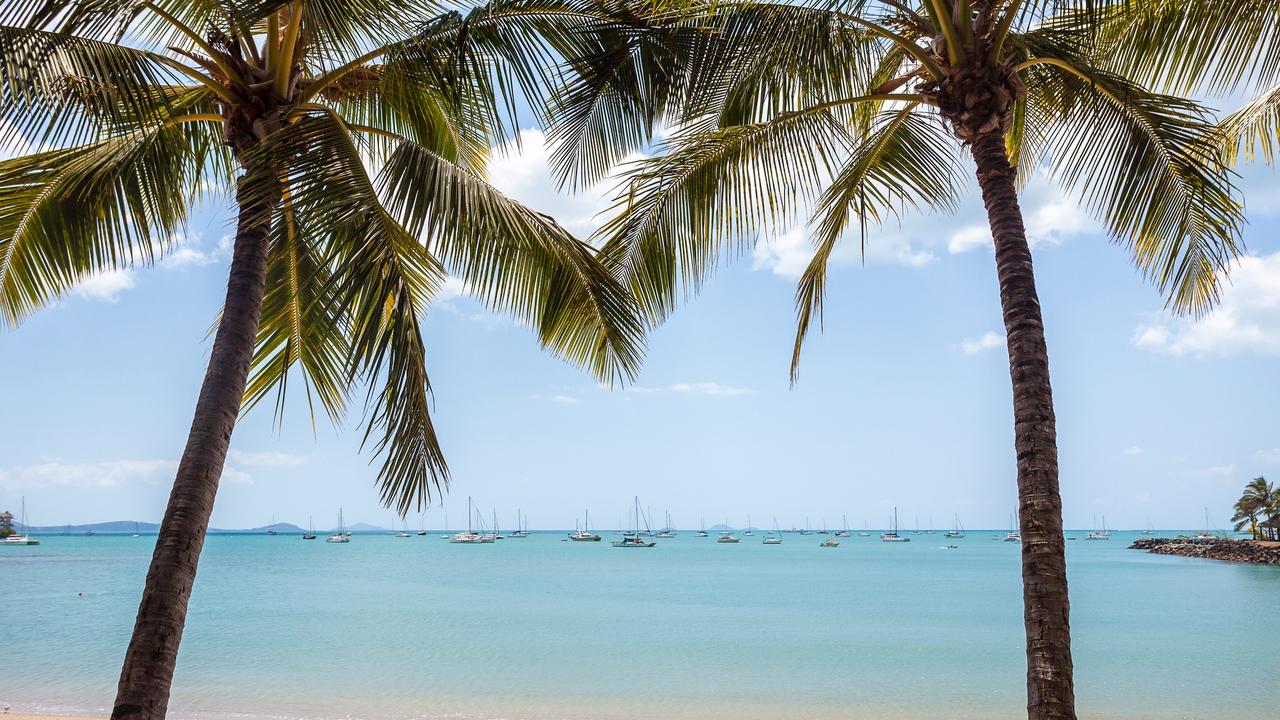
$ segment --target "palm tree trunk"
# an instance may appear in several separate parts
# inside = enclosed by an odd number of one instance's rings
[[[1069,609],[1054,411],[1043,322],[1015,181],[1015,171],[1010,165],[1000,132],[980,134],[970,145],[993,237],[1013,390],[1026,640],[1028,715],[1031,720],[1076,718],[1070,644]]]
[[[165,717],[175,663],[199,559],[231,437],[238,416],[255,345],[264,294],[268,251],[268,228],[262,203],[246,207],[243,186],[238,193],[240,203],[237,232],[225,303],[187,441],[158,536],[131,639],[125,657],[112,716],[113,720],[158,720]]]

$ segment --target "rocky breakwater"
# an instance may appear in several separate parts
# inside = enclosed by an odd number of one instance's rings
[[[1141,538],[1132,544],[1129,549],[1147,550],[1153,553],[1236,562],[1280,565],[1280,543],[1266,543],[1248,540],[1222,539],[1203,540],[1191,538]]]

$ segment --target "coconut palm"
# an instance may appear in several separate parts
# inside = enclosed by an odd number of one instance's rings
[[[911,209],[952,210],[959,201],[966,172],[975,171],[992,236],[1012,379],[1026,633],[1028,709],[1031,718],[1075,717],[1055,420],[1042,315],[1018,196],[1022,184],[1041,171],[1080,198],[1178,312],[1201,313],[1216,300],[1225,267],[1240,253],[1240,207],[1226,171],[1214,155],[1210,115],[1194,102],[1154,92],[1100,65],[1096,55],[1098,14],[1051,15],[1052,3],[1027,1],[912,0],[875,2],[845,0],[820,7],[719,3],[704,42],[679,46],[666,54],[638,48],[623,66],[630,72],[645,57],[663,80],[635,84],[633,93],[593,92],[591,82],[561,96],[561,117],[603,119],[561,124],[557,130],[561,176],[574,184],[597,180],[608,162],[642,146],[660,123],[670,128],[654,157],[634,164],[604,233],[604,255],[628,279],[651,324],[663,321],[686,293],[697,289],[723,256],[740,253],[762,234],[809,213],[814,255],[797,288],[798,322],[791,369],[794,382],[805,335],[821,314],[829,260],[846,236],[874,243],[867,227]],[[637,140],[604,148],[576,141],[623,125]],[[595,71],[612,79],[607,63]]]
[[[233,428],[242,407],[284,393],[290,371],[300,373],[308,397],[337,421],[354,390],[367,386],[365,442],[384,459],[377,477],[383,501],[403,514],[438,493],[449,476],[429,411],[429,386],[420,320],[448,272],[486,304],[529,325],[545,348],[611,382],[634,372],[641,353],[643,327],[628,291],[598,261],[592,248],[547,218],[498,192],[483,179],[489,147],[513,136],[517,107],[538,117],[574,53],[598,54],[619,30],[600,8],[574,0],[499,0],[461,15],[428,0],[151,0],[133,4],[98,0],[19,0],[0,9],[0,139],[6,147],[19,138],[40,150],[0,163],[0,318],[12,326],[92,274],[152,261],[169,249],[161,239],[182,228],[195,200],[234,190],[237,223],[227,291],[190,431],[162,523],[120,680],[113,718],[163,718],[198,560]]]
[[[1236,522],[1235,530],[1239,531],[1248,526],[1255,539],[1259,537],[1257,526],[1259,517],[1268,518],[1280,513],[1280,491],[1260,475],[1247,484],[1240,499],[1235,503],[1232,521]]]

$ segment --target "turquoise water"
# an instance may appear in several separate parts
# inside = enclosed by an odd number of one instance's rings
[[[885,544],[874,538],[848,538],[836,549],[819,549],[820,536],[785,535],[783,546],[762,546],[760,534],[730,546],[684,533],[651,549],[614,549],[607,543],[562,543],[563,534],[542,534],[480,546],[452,545],[437,537],[356,536],[348,546],[288,537],[212,535],[206,544],[175,677],[172,716],[207,717],[229,714],[286,718],[435,718],[535,720],[593,718],[1015,718],[1024,706],[1024,662],[1017,544],[994,541],[992,531],[973,531],[951,551],[942,535],[912,535],[911,543]],[[1125,549],[1137,534],[1117,533],[1110,542],[1068,542],[1077,691],[1082,718],[1226,718],[1275,716],[1280,686],[1269,678],[1280,659],[1280,569],[1160,556]],[[43,537],[39,547],[0,547],[0,637],[7,660],[0,675],[0,701],[22,710],[101,712],[109,707],[154,537]]]

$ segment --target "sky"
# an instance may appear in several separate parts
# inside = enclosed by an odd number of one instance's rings
[[[869,233],[864,263],[851,237],[833,263],[823,332],[810,335],[797,385],[789,385],[794,283],[810,254],[803,223],[771,233],[750,252],[723,264],[703,290],[649,337],[646,363],[635,383],[622,389],[601,387],[588,374],[541,352],[531,332],[478,306],[455,281],[428,312],[424,327],[438,426],[453,478],[444,502],[426,511],[428,527],[464,524],[467,496],[509,528],[521,509],[533,528],[570,528],[588,507],[596,528],[619,527],[636,495],[659,518],[668,510],[679,528],[718,523],[793,526],[885,527],[895,506],[905,527],[948,526],[956,513],[967,528],[1006,528],[1016,502],[1011,395],[994,264],[980,203],[972,193],[955,215],[913,215]],[[1280,476],[1280,240],[1280,177],[1272,167],[1248,166],[1239,179],[1248,210],[1247,249],[1217,310],[1197,322],[1165,313],[1163,299],[1089,217],[1046,178],[1036,178],[1022,196],[1047,331],[1058,423],[1064,515],[1068,528],[1092,528],[1104,514],[1112,528],[1201,528],[1207,506],[1213,526],[1225,528],[1240,487],[1257,474]],[[228,201],[201,208],[161,263],[95,276],[0,340],[0,510],[25,502],[33,525],[160,519],[212,343],[208,334],[224,294],[232,218]],[[337,429],[322,415],[312,424],[302,393],[293,393],[277,426],[269,402],[241,417],[211,522],[215,528],[248,528],[277,521],[331,528],[341,507],[349,523],[399,524],[377,499],[375,456],[361,450],[360,402]],[[490,168],[494,184],[585,237],[595,227],[612,191],[607,183],[572,197],[556,192],[541,132],[530,129],[520,150],[498,154]]]

